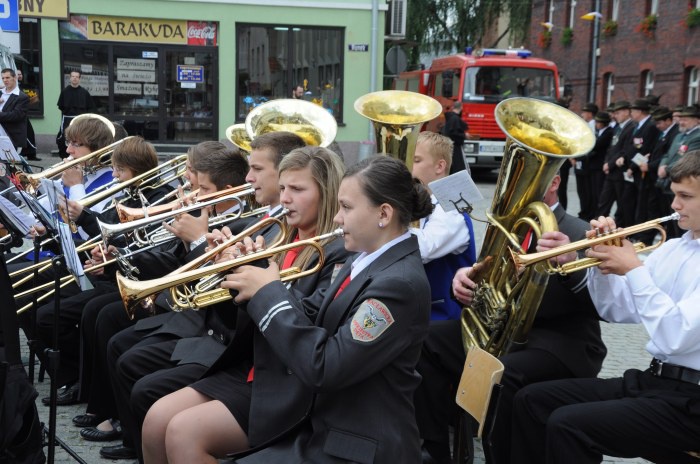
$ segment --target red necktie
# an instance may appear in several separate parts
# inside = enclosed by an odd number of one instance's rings
[[[534,232],[532,228],[530,228],[526,234],[524,239],[521,245],[522,249],[527,253],[529,249],[532,244],[533,232]]]
[[[264,220],[270,217],[270,215],[271,214],[267,213],[260,219],[263,220]]]
[[[338,297],[338,296],[349,284],[351,280],[351,278],[349,274],[341,284],[336,293],[334,297],[334,299]]]

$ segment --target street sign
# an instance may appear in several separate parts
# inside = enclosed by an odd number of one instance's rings
[[[18,0],[0,0],[0,29],[5,32],[19,32],[19,15]]]

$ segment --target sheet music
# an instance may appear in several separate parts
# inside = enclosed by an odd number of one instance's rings
[[[472,205],[483,198],[483,196],[467,171],[463,170],[444,178],[434,181],[429,184],[429,188],[440,204],[445,211],[452,211],[454,210],[470,212],[472,209]]]
[[[55,229],[56,220],[47,209],[44,205],[44,198],[40,201],[30,194],[22,191],[18,191],[22,200],[26,203],[28,208],[36,218],[40,222],[45,226],[50,226]]]
[[[12,163],[21,163],[21,159],[14,146],[10,138],[6,136],[0,136],[0,161],[4,161]]]
[[[633,162],[639,166],[639,165],[646,164],[648,161],[647,157],[643,155],[640,153],[636,153],[634,157],[630,160]]]
[[[94,288],[86,276],[82,264],[78,255],[69,225],[62,222],[58,224],[58,233],[60,240],[63,254],[66,264],[66,266],[69,271],[76,279],[82,291]]]
[[[6,228],[10,229],[11,228],[23,237],[27,235],[35,222],[35,219],[31,216],[27,214],[14,204],[0,195],[0,210],[4,217],[12,224],[5,224]]]

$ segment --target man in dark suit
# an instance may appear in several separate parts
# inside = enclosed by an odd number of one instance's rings
[[[616,220],[622,213],[622,201],[625,181],[623,175],[626,169],[625,147],[631,144],[635,123],[631,120],[630,111],[630,105],[628,101],[622,100],[614,103],[612,115],[616,123],[614,129],[612,141],[603,165],[603,171],[606,176],[595,216],[608,216],[612,208],[613,204],[617,203]]]
[[[26,94],[20,91],[17,85],[16,74],[14,70],[10,68],[5,68],[0,72],[4,86],[0,99],[0,136],[8,136],[18,151],[26,146],[27,142],[27,110],[29,103],[29,99]]]
[[[624,146],[626,171],[625,186],[623,193],[623,217],[625,221],[623,226],[631,226],[639,222],[639,218],[647,216],[647,205],[638,205],[638,200],[644,187],[650,185],[645,182],[647,173],[642,171],[641,165],[646,165],[651,153],[659,138],[659,131],[650,115],[651,104],[645,99],[637,99],[631,106],[631,116],[636,125],[632,134],[631,145]],[[633,182],[627,181],[631,177]],[[640,207],[643,212],[639,211]]]
[[[607,351],[601,337],[598,316],[588,293],[586,271],[582,270],[563,277],[554,275],[550,278],[526,344],[500,357],[506,369],[501,382],[503,386],[492,433],[483,440],[484,447],[489,447],[487,453],[499,463],[509,463],[510,423],[512,400],[516,392],[527,385],[544,380],[577,377],[594,377],[598,374]],[[587,223],[567,213],[558,202],[557,192],[560,182],[556,175],[542,200],[552,208],[561,232],[574,240],[582,239],[588,229]],[[473,296],[474,283],[470,278],[473,267],[459,270],[453,281],[453,290],[456,298],[463,304],[470,304]],[[462,351],[460,323],[446,328],[444,337],[428,337],[425,344],[451,345]],[[458,358],[448,353],[441,359],[450,360],[455,364],[444,366],[457,384],[464,365],[464,353]]]
[[[635,218],[635,223],[640,223],[666,215],[670,212],[670,208],[664,208],[665,204],[661,190],[655,186],[658,179],[658,168],[663,157],[668,151],[679,130],[679,125],[674,123],[671,110],[666,107],[659,107],[651,114],[659,133],[658,140],[651,152],[646,167],[643,163],[639,168],[645,174],[637,200],[637,210]],[[635,238],[648,244],[652,243],[656,234],[654,229],[638,234]]]
[[[605,156],[612,140],[613,134],[613,128],[609,127],[610,121],[610,117],[608,113],[604,112],[598,112],[592,120],[595,124],[596,142],[592,150],[585,156],[575,160],[575,170],[577,181],[577,191],[580,202],[580,210],[578,217],[584,220],[588,220],[592,218],[596,211],[599,197],[605,179],[605,175],[603,171],[603,164],[605,160]]]

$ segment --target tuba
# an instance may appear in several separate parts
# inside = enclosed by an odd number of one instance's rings
[[[256,106],[247,116],[245,122],[245,129],[250,140],[264,133],[282,131],[294,133],[303,139],[306,145],[327,147],[334,141],[337,131],[337,123],[335,119],[327,110],[320,106],[304,100],[292,99],[278,99]]]
[[[435,99],[418,93],[406,91],[389,90],[369,93],[357,99],[354,104],[355,110],[361,115],[371,120],[373,124],[378,153],[384,153],[403,162],[411,172],[418,134],[423,124],[439,116],[442,112],[442,105]]]
[[[563,163],[572,158],[583,156],[591,150],[595,142],[594,134],[585,121],[571,111],[549,102],[527,98],[513,98],[500,102],[495,109],[496,122],[507,136],[502,163],[483,244],[478,260],[482,265],[473,278],[477,286],[472,305],[463,308],[461,319],[463,343],[466,351],[473,347],[481,348],[495,356],[508,352],[512,345],[525,342],[545,290],[549,276],[545,262],[539,262],[521,269],[511,258],[511,248],[524,254],[521,244],[527,234],[534,233],[537,238],[545,232],[558,230],[556,219],[548,206],[541,201],[553,178]]]
[[[245,124],[241,123],[232,125],[227,128],[225,133],[228,140],[238,148],[243,151],[247,153],[251,153],[251,139],[248,135],[245,128]]]

